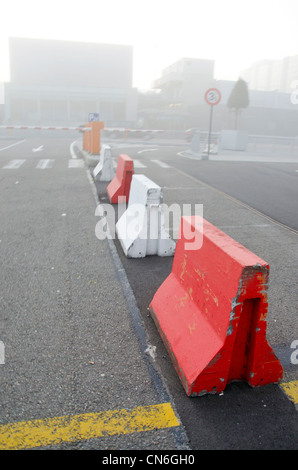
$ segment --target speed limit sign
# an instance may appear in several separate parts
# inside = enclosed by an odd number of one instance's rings
[[[205,100],[208,104],[213,106],[218,104],[220,102],[221,98],[221,94],[219,90],[215,88],[211,88],[207,90],[205,94]]]
[[[210,111],[209,130],[208,143],[207,160],[209,157],[210,151],[211,137],[212,129],[212,125],[213,107],[219,103],[221,99],[221,94],[219,90],[215,88],[211,88],[206,91],[205,96],[205,100],[210,106]]]

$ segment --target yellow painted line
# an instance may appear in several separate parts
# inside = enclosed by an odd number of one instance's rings
[[[129,411],[124,409],[118,410],[112,410],[104,412],[83,414],[22,422],[8,424],[0,426],[0,450],[14,450],[25,449],[58,444],[62,442],[70,442],[94,438],[148,431],[155,429],[160,429],[180,426],[170,403],[164,403],[156,405],[144,407],[138,407]]]
[[[298,380],[294,381],[293,381],[286,383],[281,383],[280,385],[291,400],[292,401],[296,404],[298,404]]]

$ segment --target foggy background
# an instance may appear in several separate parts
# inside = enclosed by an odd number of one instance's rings
[[[189,128],[207,129],[210,109],[203,97],[209,87],[218,87],[222,96],[221,102],[214,108],[213,126],[214,132],[235,127],[233,112],[226,104],[239,76],[246,81],[249,93],[249,105],[240,112],[238,128],[253,134],[295,137],[298,133],[297,105],[295,99],[296,81],[298,77],[297,28],[298,6],[296,1],[238,1],[232,0],[207,2],[188,0],[182,3],[177,1],[112,1],[107,4],[91,1],[84,7],[77,1],[29,2],[13,1],[3,7],[3,26],[0,33],[1,54],[0,69],[0,119],[2,124],[26,124],[61,125],[70,123],[78,125],[87,121],[89,113],[98,112],[106,127],[154,128],[172,131],[183,131]]]

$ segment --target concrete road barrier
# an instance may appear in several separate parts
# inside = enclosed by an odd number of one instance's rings
[[[118,162],[115,176],[108,186],[107,189],[107,193],[111,203],[118,204],[119,200],[122,202],[128,202],[130,190],[131,181],[134,171],[133,160],[129,156],[124,154],[120,154],[118,158]]]
[[[112,181],[115,176],[115,172],[114,170],[112,156],[111,147],[108,145],[104,144],[101,149],[99,161],[93,171],[93,176],[96,181],[99,181],[108,182]]]
[[[282,378],[283,372],[282,366],[266,340],[267,292],[269,277],[269,265],[257,256],[202,218],[196,217],[182,217],[179,235],[173,263],[172,272],[157,291],[150,305],[150,311],[174,364],[187,395],[194,396],[222,392],[228,383],[234,381],[245,381],[252,387],[278,382]],[[182,234],[200,231],[204,237],[201,249],[191,249],[190,240]]]
[[[135,258],[144,257],[148,255],[169,256],[174,254],[176,244],[165,230],[164,223],[163,206],[162,208],[163,196],[162,189],[144,175],[133,175],[132,179],[128,206],[126,211],[122,215],[116,225],[116,232],[120,241],[121,245],[126,256]]]

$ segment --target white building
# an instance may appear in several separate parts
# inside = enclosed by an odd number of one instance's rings
[[[205,91],[209,88],[212,83],[214,72],[214,60],[183,58],[162,70],[162,76],[154,82],[154,89],[160,89],[163,97],[170,105],[181,105],[184,109],[204,102],[204,97]]]
[[[55,124],[72,122],[77,124],[87,122],[89,113],[99,113],[100,119],[107,125],[122,125],[136,120],[137,112],[137,90],[132,87],[133,46],[87,43],[64,41],[11,38],[9,42],[10,68],[10,82],[5,84],[5,121],[15,123],[44,123]]]
[[[293,82],[298,80],[298,55],[276,60],[263,60],[255,63],[249,68],[241,72],[241,76],[248,84],[250,89],[266,91],[274,91],[276,90],[282,93],[290,93],[293,89]]]

